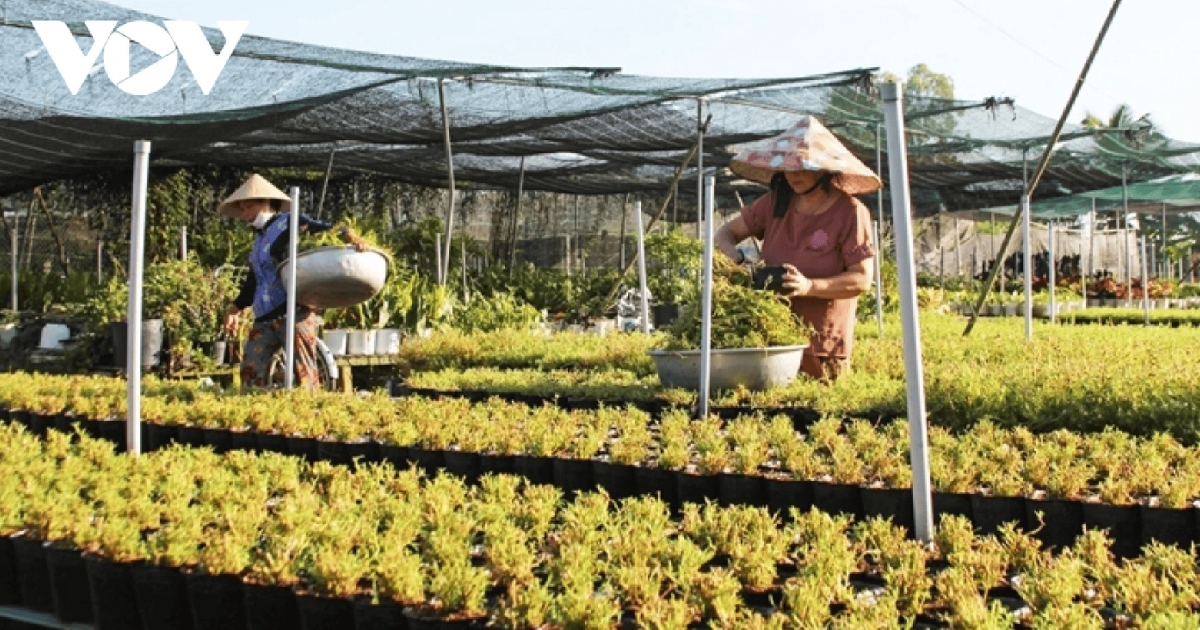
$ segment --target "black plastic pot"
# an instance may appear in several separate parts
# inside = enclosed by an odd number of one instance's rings
[[[592,460],[592,472],[594,481],[596,485],[605,489],[611,498],[617,500],[633,496],[637,493],[637,468],[628,465],[598,460]]]
[[[347,442],[347,447],[351,466],[356,467],[361,463],[375,463],[381,461],[379,447],[379,443],[370,439],[362,438]]]
[[[884,488],[860,487],[860,498],[862,502],[864,518],[880,517],[891,520],[893,524],[904,527],[910,537],[914,535],[914,516],[913,493],[912,488]]]
[[[177,439],[178,433],[178,427],[174,425],[166,425],[155,423],[144,423],[141,425],[142,431],[142,446],[143,452],[148,452],[161,449],[167,447]]]
[[[196,426],[182,425],[177,427],[177,438],[180,443],[190,446],[202,446],[205,444],[204,429]]]
[[[720,497],[720,479],[716,474],[692,474],[684,472],[676,472],[677,493],[680,504],[689,503],[704,504],[707,500],[718,501]]]
[[[131,566],[130,571],[133,581],[139,614],[144,630],[192,630],[193,626],[191,608],[187,590],[185,574],[177,568],[140,563]]]
[[[1175,509],[1169,508],[1140,506],[1141,538],[1141,544],[1145,545],[1155,541],[1187,548],[1195,539],[1196,517],[1195,519],[1196,508]]]
[[[253,432],[257,443],[257,449],[261,452],[269,452],[287,454],[287,437],[283,434],[271,432]]]
[[[246,628],[246,618],[242,590],[243,586],[240,577],[232,575],[221,575],[215,576],[199,573],[187,573],[186,584],[192,616],[194,630],[240,630]]]
[[[300,626],[300,615],[296,595],[290,587],[282,586],[267,586],[244,582],[242,586],[242,593],[245,610],[246,630],[293,630]]]
[[[232,433],[226,429],[205,427],[202,431],[204,443],[209,446],[217,453],[226,453],[232,448]]]
[[[984,535],[995,534],[1004,523],[1015,522],[1019,527],[1024,528],[1026,510],[1024,497],[1005,497],[974,494],[972,498],[972,521],[977,531]]]
[[[50,427],[59,432],[69,434],[73,432],[73,424],[76,420],[73,414],[59,413],[50,415]]]
[[[403,605],[388,601],[382,601],[378,604],[372,604],[370,598],[360,598],[353,601],[354,630],[407,630],[408,627]]]
[[[408,447],[387,443],[381,443],[378,448],[380,459],[388,463],[396,470],[406,470],[409,466],[409,460]]]
[[[34,414],[28,410],[20,409],[10,409],[9,411],[10,421],[23,425],[28,430],[35,433],[33,425]],[[46,424],[42,424],[42,432],[44,433]]]
[[[514,473],[523,476],[530,484],[549,485],[554,484],[554,467],[553,458],[529,455],[516,455],[514,459]]]
[[[739,505],[747,505],[763,507],[768,506],[769,502],[766,479],[760,476],[728,473],[718,475],[720,487],[720,504],[724,506]]]
[[[52,428],[52,422],[50,417],[41,413],[25,412],[27,425],[32,433],[39,436],[45,436],[48,431]]]
[[[55,616],[64,623],[92,623],[93,613],[86,566],[83,557],[77,549],[48,545],[45,549],[46,560],[54,606]]]
[[[1142,538],[1140,506],[1135,505],[1125,506],[1085,502],[1082,505],[1083,524],[1090,529],[1107,529],[1112,540],[1112,551],[1117,558],[1131,558],[1139,555]]]
[[[319,439],[318,441],[317,456],[319,460],[338,465],[349,465],[351,461],[348,446],[345,442],[335,440]]]
[[[656,496],[673,509],[678,509],[680,505],[678,498],[677,477],[676,472],[655,467],[640,467],[636,469],[635,478],[637,495],[646,496]]]
[[[257,452],[259,449],[259,440],[255,432],[250,430],[233,430],[229,432],[230,436],[229,448],[232,450],[240,450],[250,452]]]
[[[18,563],[12,537],[8,536],[0,536],[0,606],[21,606],[21,599]]]
[[[766,482],[768,505],[772,513],[785,520],[790,520],[790,512],[792,508],[801,513],[808,512],[814,505],[813,488],[813,482],[804,480],[788,479],[769,479]]]
[[[442,630],[442,619],[435,617],[424,617],[416,615],[410,611],[405,613],[406,619],[406,623],[408,630]]]
[[[427,475],[432,476],[436,471],[445,467],[444,460],[444,451],[428,449],[416,446],[410,446],[408,449],[408,461],[425,471]]]
[[[12,538],[17,564],[22,606],[33,611],[51,613],[55,610],[46,558],[45,547],[42,541],[21,536]]]
[[[553,466],[554,484],[562,490],[568,497],[575,493],[584,492],[595,489],[596,485],[593,471],[594,465],[591,460],[585,460],[562,458],[556,458],[552,461]]]
[[[93,619],[96,630],[142,630],[141,621],[136,601],[136,595],[129,564],[112,562],[95,556],[84,556],[93,608]]]
[[[495,474],[513,474],[515,467],[515,456],[506,454],[480,454],[480,471],[481,475],[490,473]]]
[[[812,489],[812,496],[813,506],[832,515],[843,514],[851,515],[857,520],[862,519],[862,505],[860,493],[860,487],[856,485],[821,482],[813,482]]]
[[[673,304],[659,304],[651,307],[653,320],[656,328],[662,328],[669,325],[682,316],[684,305],[671,303]]]
[[[319,441],[313,437],[293,436],[286,436],[288,455],[302,457],[311,464],[319,460]]]
[[[313,595],[303,594],[296,597],[299,605],[301,623],[300,627],[304,630],[346,630],[354,627],[355,623],[353,603],[351,599],[320,597]]]
[[[950,515],[962,516],[973,522],[972,494],[964,493],[934,492],[932,498],[935,521],[939,522],[944,517]]]
[[[117,451],[122,452],[126,450],[127,440],[126,432],[127,430],[127,424],[126,420],[102,420],[97,423],[98,433],[98,438],[112,443]]]
[[[477,481],[480,475],[480,459],[478,453],[450,450],[446,450],[443,455],[445,467],[448,472],[462,478],[468,483],[473,483]]]
[[[1042,513],[1043,527],[1033,535],[1049,548],[1061,549],[1071,546],[1082,532],[1083,524],[1082,502],[1065,499],[1051,499],[1039,500],[1027,499],[1025,524],[1028,531],[1033,531],[1039,527],[1038,511]]]

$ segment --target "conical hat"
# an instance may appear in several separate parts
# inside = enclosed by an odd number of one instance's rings
[[[233,216],[235,209],[235,204],[240,201],[250,199],[277,199],[282,201],[281,212],[287,212],[290,208],[290,197],[264,178],[257,174],[252,174],[245,183],[224,200],[218,209],[223,216]]]
[[[729,164],[730,169],[742,178],[768,185],[775,173],[824,172],[840,175],[835,181],[836,185],[849,195],[860,195],[878,190],[882,186],[879,177],[842,145],[833,134],[813,116],[804,116],[798,123],[780,135],[745,145]],[[789,181],[795,188],[796,184],[789,176]]]

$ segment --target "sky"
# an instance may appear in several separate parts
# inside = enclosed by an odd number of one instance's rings
[[[694,0],[426,0],[418,3],[405,0],[211,0],[183,3],[176,0],[114,0],[117,5],[213,27],[218,20],[248,20],[248,34],[349,49],[446,60],[530,67],[562,66],[619,67],[627,74],[686,77],[789,77],[874,66],[903,76],[919,62],[954,79],[956,98],[1012,97],[1023,107],[1058,118],[1112,3],[1107,0]],[[1195,74],[1200,55],[1200,0],[1126,0],[1118,11],[1069,120],[1078,123],[1088,111],[1106,117],[1119,104],[1128,103],[1137,115],[1148,113],[1165,134],[1179,140],[1200,142],[1200,82]]]

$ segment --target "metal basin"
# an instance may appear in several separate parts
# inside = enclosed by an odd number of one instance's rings
[[[334,247],[319,248],[302,252],[297,257],[297,272],[296,286],[298,303],[315,310],[349,307],[368,300],[381,290],[386,280],[390,262],[387,256],[381,252],[373,250],[358,253],[353,246]],[[278,269],[282,281],[287,283],[291,274],[291,260],[282,262]]]
[[[803,353],[808,345],[797,345],[763,348],[714,349],[711,353],[710,388],[714,390],[727,390],[742,387],[752,390],[764,390],[769,388],[786,386],[794,380],[799,370]],[[662,386],[699,390],[700,350],[653,350],[648,353],[653,358]]]

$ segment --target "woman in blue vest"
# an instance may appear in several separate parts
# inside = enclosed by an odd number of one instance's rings
[[[286,344],[287,300],[286,288],[277,270],[279,264],[286,259],[289,248],[289,214],[291,202],[288,196],[261,176],[254,174],[221,204],[220,213],[251,225],[256,233],[249,259],[250,267],[236,299],[225,313],[224,328],[231,333],[236,331],[240,312],[251,306],[255,318],[245,345],[240,370],[242,385],[267,386],[272,355]],[[303,306],[297,305],[295,336],[295,360],[296,380],[302,387],[315,388],[319,382],[316,364],[316,341],[321,322],[319,315]],[[299,228],[302,233],[317,234],[331,229],[333,225],[299,215]],[[365,251],[369,246],[348,228],[342,227],[340,237],[360,251]]]

